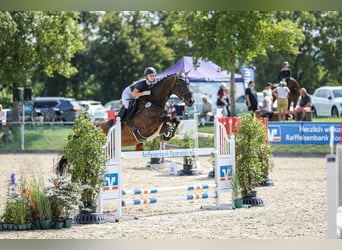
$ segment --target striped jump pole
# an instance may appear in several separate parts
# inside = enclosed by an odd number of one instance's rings
[[[162,187],[147,189],[141,189],[127,190],[123,190],[122,193],[123,195],[127,195],[129,194],[133,195],[152,194],[168,191],[173,191],[184,190],[188,191],[197,190],[209,189],[211,187],[216,187],[216,184],[201,184],[199,185],[180,186],[168,187]]]
[[[215,118],[215,132],[214,136],[215,144],[214,149],[211,150],[198,148],[192,149],[188,149],[161,151],[121,152],[121,134],[120,121],[117,122],[116,127],[112,132],[115,136],[108,135],[107,155],[111,157],[107,164],[108,173],[104,175],[106,180],[104,187],[100,192],[101,210],[102,211],[102,202],[110,202],[116,204],[117,211],[115,220],[118,221],[126,219],[131,219],[136,218],[131,216],[123,216],[123,207],[130,205],[140,205],[153,204],[161,202],[188,200],[199,200],[211,198],[215,198],[217,204],[210,206],[202,206],[201,209],[216,210],[226,210],[234,208],[234,195],[230,184],[235,168],[235,143],[234,136],[228,136],[224,125]],[[124,190],[121,178],[121,167],[120,158],[123,157],[129,159],[136,157],[140,158],[151,157],[151,155],[158,155],[161,157],[176,157],[192,155],[198,155],[211,153],[214,150],[215,154],[215,183],[194,185],[167,187],[160,187],[141,189]],[[154,194],[169,191],[197,191],[209,189],[213,187],[215,192],[189,194],[160,197],[150,197],[124,200],[122,196],[129,195],[141,195]],[[222,202],[224,192],[226,195],[224,200],[228,202]],[[119,141],[116,137],[120,137]]]
[[[190,200],[195,200],[211,198],[216,198],[216,193],[202,193],[200,194],[191,194],[180,196],[170,196],[154,198],[132,199],[134,200],[123,200],[123,206],[134,205],[139,205],[154,204],[160,202],[171,201]]]

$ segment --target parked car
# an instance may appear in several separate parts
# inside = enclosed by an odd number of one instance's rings
[[[311,103],[312,113],[313,117],[338,117],[342,115],[342,86],[325,86],[316,89],[311,97]]]
[[[99,101],[87,100],[80,100],[82,101],[78,101],[78,102],[83,109],[86,109],[86,105],[90,106],[89,107],[89,110],[86,111],[89,113],[91,121],[94,123],[98,121],[107,119],[108,117],[107,111],[106,110],[103,105]]]
[[[41,114],[44,117],[44,121],[49,121],[56,120],[56,118],[63,120],[61,121],[73,122],[78,115],[78,111],[80,108],[80,106],[76,100],[72,98],[56,97],[38,97],[31,100],[30,104],[32,108],[33,112],[33,117]]]
[[[104,106],[105,110],[107,111],[114,110],[116,114],[119,112],[121,105],[121,101],[119,100],[114,100],[107,102]]]
[[[26,104],[25,105],[25,111],[24,113],[25,117],[25,121],[32,121],[32,117],[33,113],[32,112],[32,108],[30,103]],[[9,122],[13,122],[14,119],[13,114],[13,109],[5,109],[6,113],[6,121]],[[20,123],[22,121],[23,113],[22,105],[21,104],[18,108],[19,112],[19,119]]]
[[[240,96],[236,99],[235,106],[236,115],[242,114],[243,113],[248,112],[248,108],[246,103],[246,99],[245,95],[242,95]]]

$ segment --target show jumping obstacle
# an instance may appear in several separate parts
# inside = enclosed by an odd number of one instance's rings
[[[112,127],[108,134],[107,143],[105,147],[105,151],[109,158],[107,165],[107,174],[105,174],[105,184],[103,189],[100,194],[99,203],[99,211],[101,214],[103,203],[114,203],[117,209],[115,221],[126,219],[131,219],[136,217],[131,217],[123,216],[123,207],[130,205],[138,205],[151,204],[168,201],[193,200],[212,198],[216,198],[216,204],[212,206],[202,206],[201,209],[218,210],[225,210],[235,208],[234,203],[234,194],[231,188],[230,182],[235,171],[235,145],[234,136],[228,137],[227,132],[223,124],[215,117],[215,144],[214,148],[200,148],[188,149],[166,150],[143,151],[135,152],[121,152],[121,139],[120,120],[118,117],[116,125]],[[124,190],[121,175],[121,156],[133,159],[139,158],[162,157],[179,157],[190,156],[209,155],[215,150],[216,159],[215,164],[215,184],[204,184],[184,186],[164,187],[160,187],[145,189]],[[197,193],[174,196],[168,196],[156,198],[152,197],[137,199],[123,199],[123,196],[130,195],[140,195],[153,194],[171,191],[197,191],[206,190],[210,188],[215,188],[214,192],[202,193]],[[224,198],[228,199],[228,203],[223,203],[222,199],[225,192]]]
[[[327,166],[327,229],[327,239],[342,239],[342,167],[341,169],[342,161],[342,145],[340,144],[336,145],[336,154],[333,154],[334,150],[334,129],[332,126],[330,129],[330,144],[331,152],[326,156]]]

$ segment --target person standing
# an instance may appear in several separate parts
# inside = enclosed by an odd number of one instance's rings
[[[226,94],[225,89],[227,88],[225,84],[223,83],[222,83],[217,93],[217,101],[216,103],[217,109],[221,109],[222,111],[222,115],[226,117],[228,116],[228,114],[227,110],[228,104],[226,100]]]
[[[2,126],[6,124],[6,118],[7,120],[6,116],[6,112],[7,111],[3,110],[3,107],[1,103],[0,105],[0,132],[3,131],[3,127]]]
[[[279,121],[285,121],[286,117],[286,113],[288,108],[288,97],[290,93],[290,91],[288,87],[287,88],[286,83],[285,81],[281,81],[278,87],[273,90],[273,92],[277,97],[277,106],[279,114]]]
[[[258,107],[258,100],[257,93],[254,87],[255,85],[254,81],[250,81],[248,84],[248,87],[245,92],[246,98],[246,102],[248,109],[248,111],[252,111],[254,114]]]
[[[265,87],[264,89],[267,90],[268,94],[268,95],[271,99],[271,100],[273,104],[273,98],[272,87],[272,83],[268,82]]]
[[[261,108],[263,118],[264,117],[270,119],[272,118],[273,108],[272,110],[273,103],[268,93],[268,90],[264,89],[263,92],[263,98],[264,96],[263,104]]]
[[[229,91],[229,89],[227,88],[224,89],[225,95],[225,99],[227,103],[226,110],[227,108],[227,116],[229,117],[231,116],[230,107]]]

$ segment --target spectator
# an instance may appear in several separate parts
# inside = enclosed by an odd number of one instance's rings
[[[213,115],[212,110],[212,102],[209,100],[208,99],[206,95],[202,96],[202,110],[199,116],[199,120],[203,123],[203,119],[205,123],[206,122],[210,121],[210,117]]]
[[[1,120],[0,127],[0,132],[3,131],[3,127],[2,126],[6,124],[6,112],[7,111],[3,110],[3,107],[1,103],[0,105],[0,122]]]
[[[226,96],[226,94],[225,89],[227,88],[225,84],[223,83],[222,83],[217,93],[217,103],[216,103],[218,111],[220,108],[222,112],[222,115],[226,117],[228,116],[227,109],[228,104],[225,98]]]
[[[257,110],[258,106],[258,101],[257,92],[256,92],[254,87],[255,85],[254,81],[250,81],[248,84],[248,87],[245,92],[246,96],[246,102],[248,109],[248,111],[252,111],[253,113]]]
[[[227,88],[224,89],[225,95],[225,99],[228,105],[226,106],[227,112],[227,116],[229,117],[231,116],[230,109],[230,104],[229,93],[229,89]]]
[[[270,119],[272,118],[273,110],[272,108],[273,104],[273,103],[268,93],[268,90],[264,89],[266,90],[263,90],[263,94],[264,98],[263,104],[261,108],[263,118],[264,117]]]
[[[273,92],[277,97],[277,106],[279,114],[279,121],[285,121],[286,117],[286,113],[288,108],[288,98],[290,91],[288,87],[287,88],[286,83],[285,81],[281,81],[278,87],[273,90]]]
[[[307,93],[306,89],[305,88],[301,88],[300,91],[300,101],[298,106],[294,110],[296,121],[300,121],[299,120],[303,121],[307,112],[311,112],[311,98]]]
[[[272,86],[272,83],[268,82],[265,87],[264,89],[267,90],[268,94],[268,96],[271,98],[272,104],[273,102]]]
[[[93,124],[94,122],[94,114],[92,110],[91,111],[90,106],[87,102],[84,106],[84,114],[87,115],[88,115],[89,119]]]

